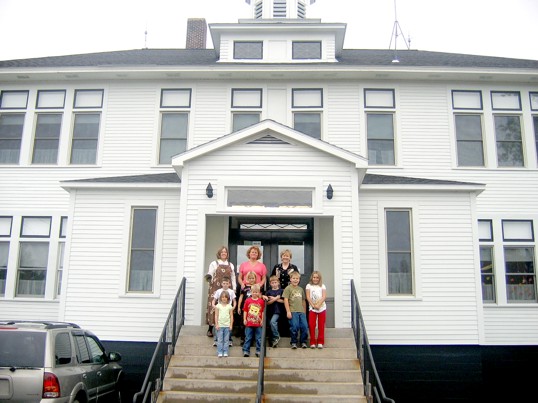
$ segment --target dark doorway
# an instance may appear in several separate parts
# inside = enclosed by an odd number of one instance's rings
[[[313,218],[307,218],[259,217],[230,217],[230,229],[229,240],[231,261],[235,263],[237,268],[244,262],[248,260],[246,256],[246,250],[252,245],[259,246],[263,253],[262,260],[270,274],[274,266],[280,262],[280,252],[286,249],[292,250],[292,263],[296,265],[301,273],[301,284],[304,288],[309,280],[313,265]]]

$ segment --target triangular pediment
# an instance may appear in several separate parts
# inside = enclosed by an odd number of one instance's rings
[[[215,151],[232,145],[243,144],[252,144],[263,145],[269,147],[276,145],[298,145],[307,146],[353,164],[358,169],[367,169],[367,159],[356,154],[321,140],[313,138],[286,126],[272,120],[265,120],[257,124],[236,132],[231,133],[204,144],[198,146],[184,152],[172,158],[172,165],[176,171],[180,174],[185,164],[193,160],[209,154]]]

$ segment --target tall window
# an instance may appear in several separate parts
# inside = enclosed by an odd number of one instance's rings
[[[506,274],[507,299],[509,303],[533,302],[537,302],[536,287],[535,258],[535,249],[533,244],[534,240],[533,226],[531,220],[503,220],[502,223],[504,247],[505,268]]]
[[[62,283],[64,262],[65,250],[65,241],[67,233],[67,217],[62,217],[61,220],[60,231],[59,235],[60,241],[58,247],[57,267],[56,282],[56,296],[61,295],[61,289]]]
[[[232,89],[232,98],[231,102],[232,112],[232,131],[234,132],[258,123],[260,119],[262,104],[262,89]]]
[[[0,94],[0,164],[18,164],[20,157],[24,120],[25,118],[25,111],[27,107],[28,97],[28,91],[2,91]]]
[[[2,216],[4,217],[0,217],[0,295],[5,295],[7,272],[8,261],[10,244],[9,239],[11,236],[12,221],[12,217]]]
[[[496,302],[495,280],[494,251],[492,243],[493,241],[493,237],[492,220],[479,220],[478,225],[480,245],[480,269],[482,293],[483,302],[488,303],[492,303]]]
[[[294,125],[294,129],[310,136],[314,138],[321,139],[321,117],[323,105],[323,89],[292,89],[292,102]]]
[[[191,89],[163,89],[161,93],[161,125],[160,129],[159,164],[170,164],[173,156],[185,151],[187,147],[187,142],[189,118],[189,109],[191,105]]]
[[[466,91],[454,90],[452,93],[452,101],[454,114],[457,150],[458,166],[484,166],[484,152],[482,122],[482,114],[481,112],[483,108],[481,91]]]
[[[49,248],[49,242],[51,226],[51,217],[22,217],[21,238],[19,253],[18,271],[17,282],[16,296],[21,297],[44,297],[48,262]]]
[[[65,90],[48,91],[38,91],[36,107],[40,112],[37,113],[34,140],[32,163],[37,164],[56,164],[58,159],[58,154],[64,105],[65,101]],[[50,110],[50,112],[42,112],[44,110]]]
[[[366,125],[368,148],[369,165],[395,165],[395,157],[394,112],[395,105],[394,90],[390,89],[364,89],[365,96],[366,120]]]
[[[524,161],[521,122],[521,116],[518,114],[500,112],[494,114],[494,121],[497,151],[497,162],[499,167],[524,167]],[[521,111],[521,102],[519,92],[501,92],[491,91],[492,107],[494,111]]]
[[[131,227],[131,233],[129,257],[129,269],[128,292],[151,292],[153,287],[155,248],[155,241],[157,217],[157,208],[140,208],[132,208]]]
[[[385,211],[386,217],[386,239],[388,283],[388,295],[412,295],[414,291],[413,288],[413,267],[411,221],[411,210],[394,210],[390,209]]]
[[[248,42],[244,41],[234,41],[234,59],[244,59],[261,60],[263,57],[263,41],[252,41]]]
[[[74,120],[71,149],[71,164],[95,164],[97,159],[97,152],[101,115],[100,109],[103,103],[103,90],[76,90],[74,97]]]

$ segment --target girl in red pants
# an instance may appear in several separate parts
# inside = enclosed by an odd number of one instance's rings
[[[309,304],[309,316],[308,321],[310,337],[310,348],[323,348],[326,317],[326,306],[325,302],[326,296],[326,288],[322,281],[322,274],[318,271],[313,271],[311,275],[310,280],[306,287],[306,298]],[[317,338],[316,335],[316,324],[317,326]]]

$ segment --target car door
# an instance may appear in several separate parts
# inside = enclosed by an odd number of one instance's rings
[[[92,365],[97,377],[97,390],[98,402],[108,399],[115,391],[116,372],[115,368],[116,366],[108,362],[105,350],[99,341],[95,336],[86,333],[86,338],[90,351],[92,361]]]
[[[78,366],[81,371],[81,380],[84,384],[88,395],[89,403],[94,403],[97,401],[98,389],[98,377],[97,372],[98,366],[94,365],[89,347],[86,340],[86,337],[83,331],[76,331],[74,334],[75,343],[77,350],[77,359],[79,364]]]

